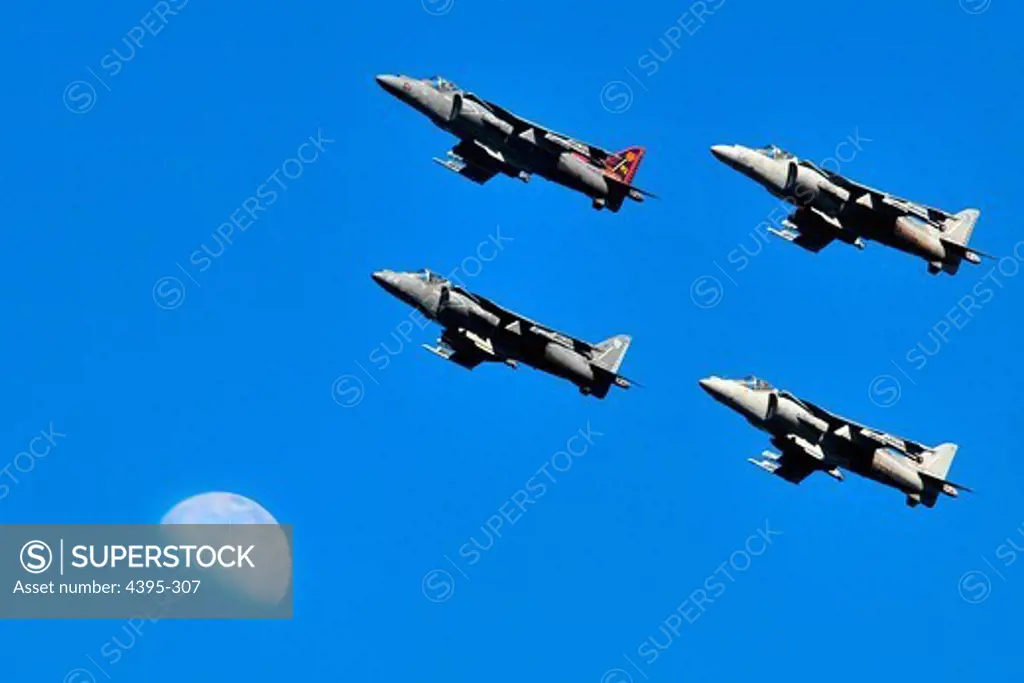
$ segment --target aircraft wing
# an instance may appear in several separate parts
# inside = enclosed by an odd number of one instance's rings
[[[449,330],[444,332],[435,347],[423,345],[425,349],[438,356],[470,370],[485,362],[508,362],[495,353],[490,341],[465,330]]]
[[[786,448],[781,455],[765,451],[761,460],[750,458],[748,461],[760,468],[793,484],[799,484],[810,475],[822,468],[820,462],[803,450],[794,448]]]
[[[882,432],[863,426],[857,425],[861,439],[878,447],[888,448],[897,451],[918,462],[923,462],[923,454],[933,450],[926,445],[894,434]]]
[[[863,447],[872,449],[879,448],[889,448],[920,462],[923,454],[932,450],[927,445],[896,435],[876,430],[828,411],[807,400],[801,399],[787,393],[788,397],[798,402],[820,419],[829,424],[829,433]]]
[[[824,213],[813,207],[802,207],[793,212],[782,224],[783,230],[768,229],[773,234],[813,253],[819,252],[836,240],[846,243],[863,246],[857,235],[847,228],[837,219]]]
[[[585,354],[591,354],[599,351],[595,346],[585,341],[577,339],[546,326],[501,306],[485,297],[470,292],[458,286],[452,285],[452,289],[471,299],[498,317],[500,326],[510,333],[525,336],[535,336],[556,342]]]
[[[493,151],[476,142],[470,142],[462,141],[449,151],[447,160],[433,159],[436,163],[478,184],[482,185],[499,173],[503,172],[503,161],[499,153]]]
[[[600,147],[579,141],[572,137],[526,119],[495,103],[478,97],[470,93],[465,93],[465,97],[488,109],[493,113],[499,116],[513,126],[513,135],[519,135],[533,129],[535,139],[547,139],[557,145],[576,151],[597,163],[602,164],[609,157],[614,156],[614,153]]]
[[[472,370],[479,365],[488,361],[482,354],[464,350],[454,351],[446,356],[443,350],[438,350],[434,353],[468,370]]]
[[[818,253],[833,242],[836,238],[834,231],[812,227],[805,221],[801,221],[800,213],[806,209],[799,209],[787,219],[791,226],[796,228],[796,233],[788,231],[784,232],[780,231],[780,236],[789,241],[793,244],[813,253]]]
[[[896,213],[913,215],[923,220],[933,224],[941,229],[947,221],[956,219],[955,215],[940,209],[910,201],[857,182],[833,172],[822,169],[814,164],[805,160],[800,163],[816,170],[838,186],[848,190],[851,194],[852,201],[863,201],[864,196],[870,197],[870,208],[881,209],[886,206]]]
[[[478,184],[484,184],[499,172],[492,168],[485,168],[472,164],[467,164],[457,173]]]
[[[813,253],[818,253],[833,242],[835,238],[832,236],[819,233],[802,233],[791,242],[800,247]]]

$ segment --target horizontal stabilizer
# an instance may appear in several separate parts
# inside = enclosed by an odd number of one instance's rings
[[[943,236],[940,236],[940,241],[947,247],[958,253],[972,263],[976,264],[980,264],[983,258],[994,260],[998,257],[993,255],[950,240]]]
[[[610,180],[623,190],[625,194],[635,201],[643,201],[643,197],[648,197],[654,199],[661,199],[658,195],[635,186],[623,182],[612,176],[608,176]]]
[[[633,386],[644,387],[640,383],[620,375],[616,375],[614,378],[613,383],[620,388],[624,389],[628,389]]]
[[[636,186],[628,185],[629,192],[632,198],[636,198],[632,195],[638,195],[655,199],[660,199],[660,197],[653,193],[637,187]]]
[[[973,493],[973,489],[960,484],[937,477],[926,472],[921,472],[921,476],[927,480],[935,484],[940,485],[944,493],[953,497],[956,497],[958,491]]]

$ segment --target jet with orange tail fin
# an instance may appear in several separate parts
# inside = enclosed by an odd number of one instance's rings
[[[653,195],[632,185],[633,179],[645,154],[645,148],[637,146],[614,152],[582,142],[522,118],[495,103],[483,99],[440,77],[421,79],[400,75],[380,75],[375,78],[384,90],[430,118],[432,122],[460,139],[444,160],[435,158],[435,162],[453,172],[481,185],[500,173],[527,182],[535,175],[590,196],[594,209],[618,212],[626,198],[639,202]]]

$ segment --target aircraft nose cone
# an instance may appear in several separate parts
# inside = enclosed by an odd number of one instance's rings
[[[720,161],[727,162],[732,157],[732,146],[728,145],[715,145],[710,148],[712,154]]]
[[[392,94],[396,94],[402,90],[402,82],[400,78],[393,75],[382,74],[375,77],[376,82],[386,91]]]
[[[379,271],[372,273],[372,278],[380,287],[393,296],[401,296],[402,287],[398,274],[390,270],[384,269]]]
[[[715,376],[712,376],[707,378],[701,379],[698,383],[703,390],[714,397],[718,397],[722,393],[720,389],[721,379]]]
[[[738,145],[715,145],[710,148],[711,152],[719,161],[732,168],[747,174],[750,170],[750,166],[746,152],[746,148]]]

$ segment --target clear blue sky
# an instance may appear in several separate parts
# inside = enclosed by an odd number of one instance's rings
[[[6,321],[1,465],[51,424],[66,437],[0,500],[0,522],[154,522],[178,500],[205,490],[228,490],[254,497],[296,530],[296,618],[288,623],[154,623],[108,673],[116,681],[297,680],[584,681],[651,682],[743,680],[752,675],[800,681],[926,678],[934,682],[1020,675],[1019,607],[1024,597],[1024,561],[1007,566],[998,547],[1022,525],[1020,347],[1024,273],[1006,278],[921,367],[906,358],[916,345],[937,350],[930,333],[993,267],[966,267],[957,278],[927,276],[924,263],[872,244],[864,254],[838,244],[815,257],[773,239],[740,271],[732,251],[759,248],[751,233],[777,202],[714,160],[710,144],[774,142],[819,162],[851,134],[867,140],[843,173],[906,197],[951,209],[982,208],[974,245],[1007,256],[1020,239],[1022,8],[1009,0],[933,2],[726,2],[692,35],[674,28],[687,3],[486,2],[190,3],[160,21],[147,1],[105,3],[12,4],[0,30],[13,58],[5,74],[4,208],[0,279]],[[538,372],[486,366],[468,374],[419,350],[437,331],[415,329],[384,370],[370,359],[408,315],[368,277],[376,268],[453,270],[499,227],[512,241],[467,284],[513,309],[591,341],[626,332],[636,338],[623,370],[648,386],[595,401]],[[649,147],[635,183],[664,197],[614,214],[592,212],[586,199],[539,180],[527,186],[501,177],[482,189],[431,164],[453,140],[379,90],[372,77],[380,72],[439,73],[530,118],[608,148]],[[767,440],[699,391],[698,377],[750,372],[864,422],[930,443],[952,440],[963,445],[951,475],[979,492],[931,509],[908,510],[899,494],[857,479],[814,478],[795,488],[747,466]],[[57,681],[90,661],[123,628],[120,622],[3,623],[4,681]],[[459,552],[513,494],[589,423],[593,444],[473,563]],[[317,131],[333,141],[209,264],[189,260],[212,236]],[[732,578],[693,623],[669,616],[768,520],[773,544]],[[365,387],[358,406],[340,407],[331,385],[344,374],[358,376]],[[993,581],[980,605],[962,600],[957,583],[974,569]],[[667,620],[680,632],[654,661],[637,653]],[[717,306],[695,306],[690,287],[699,277],[719,290]],[[965,583],[969,599],[982,595],[976,574]],[[144,44],[132,55],[121,39],[130,33]]]

